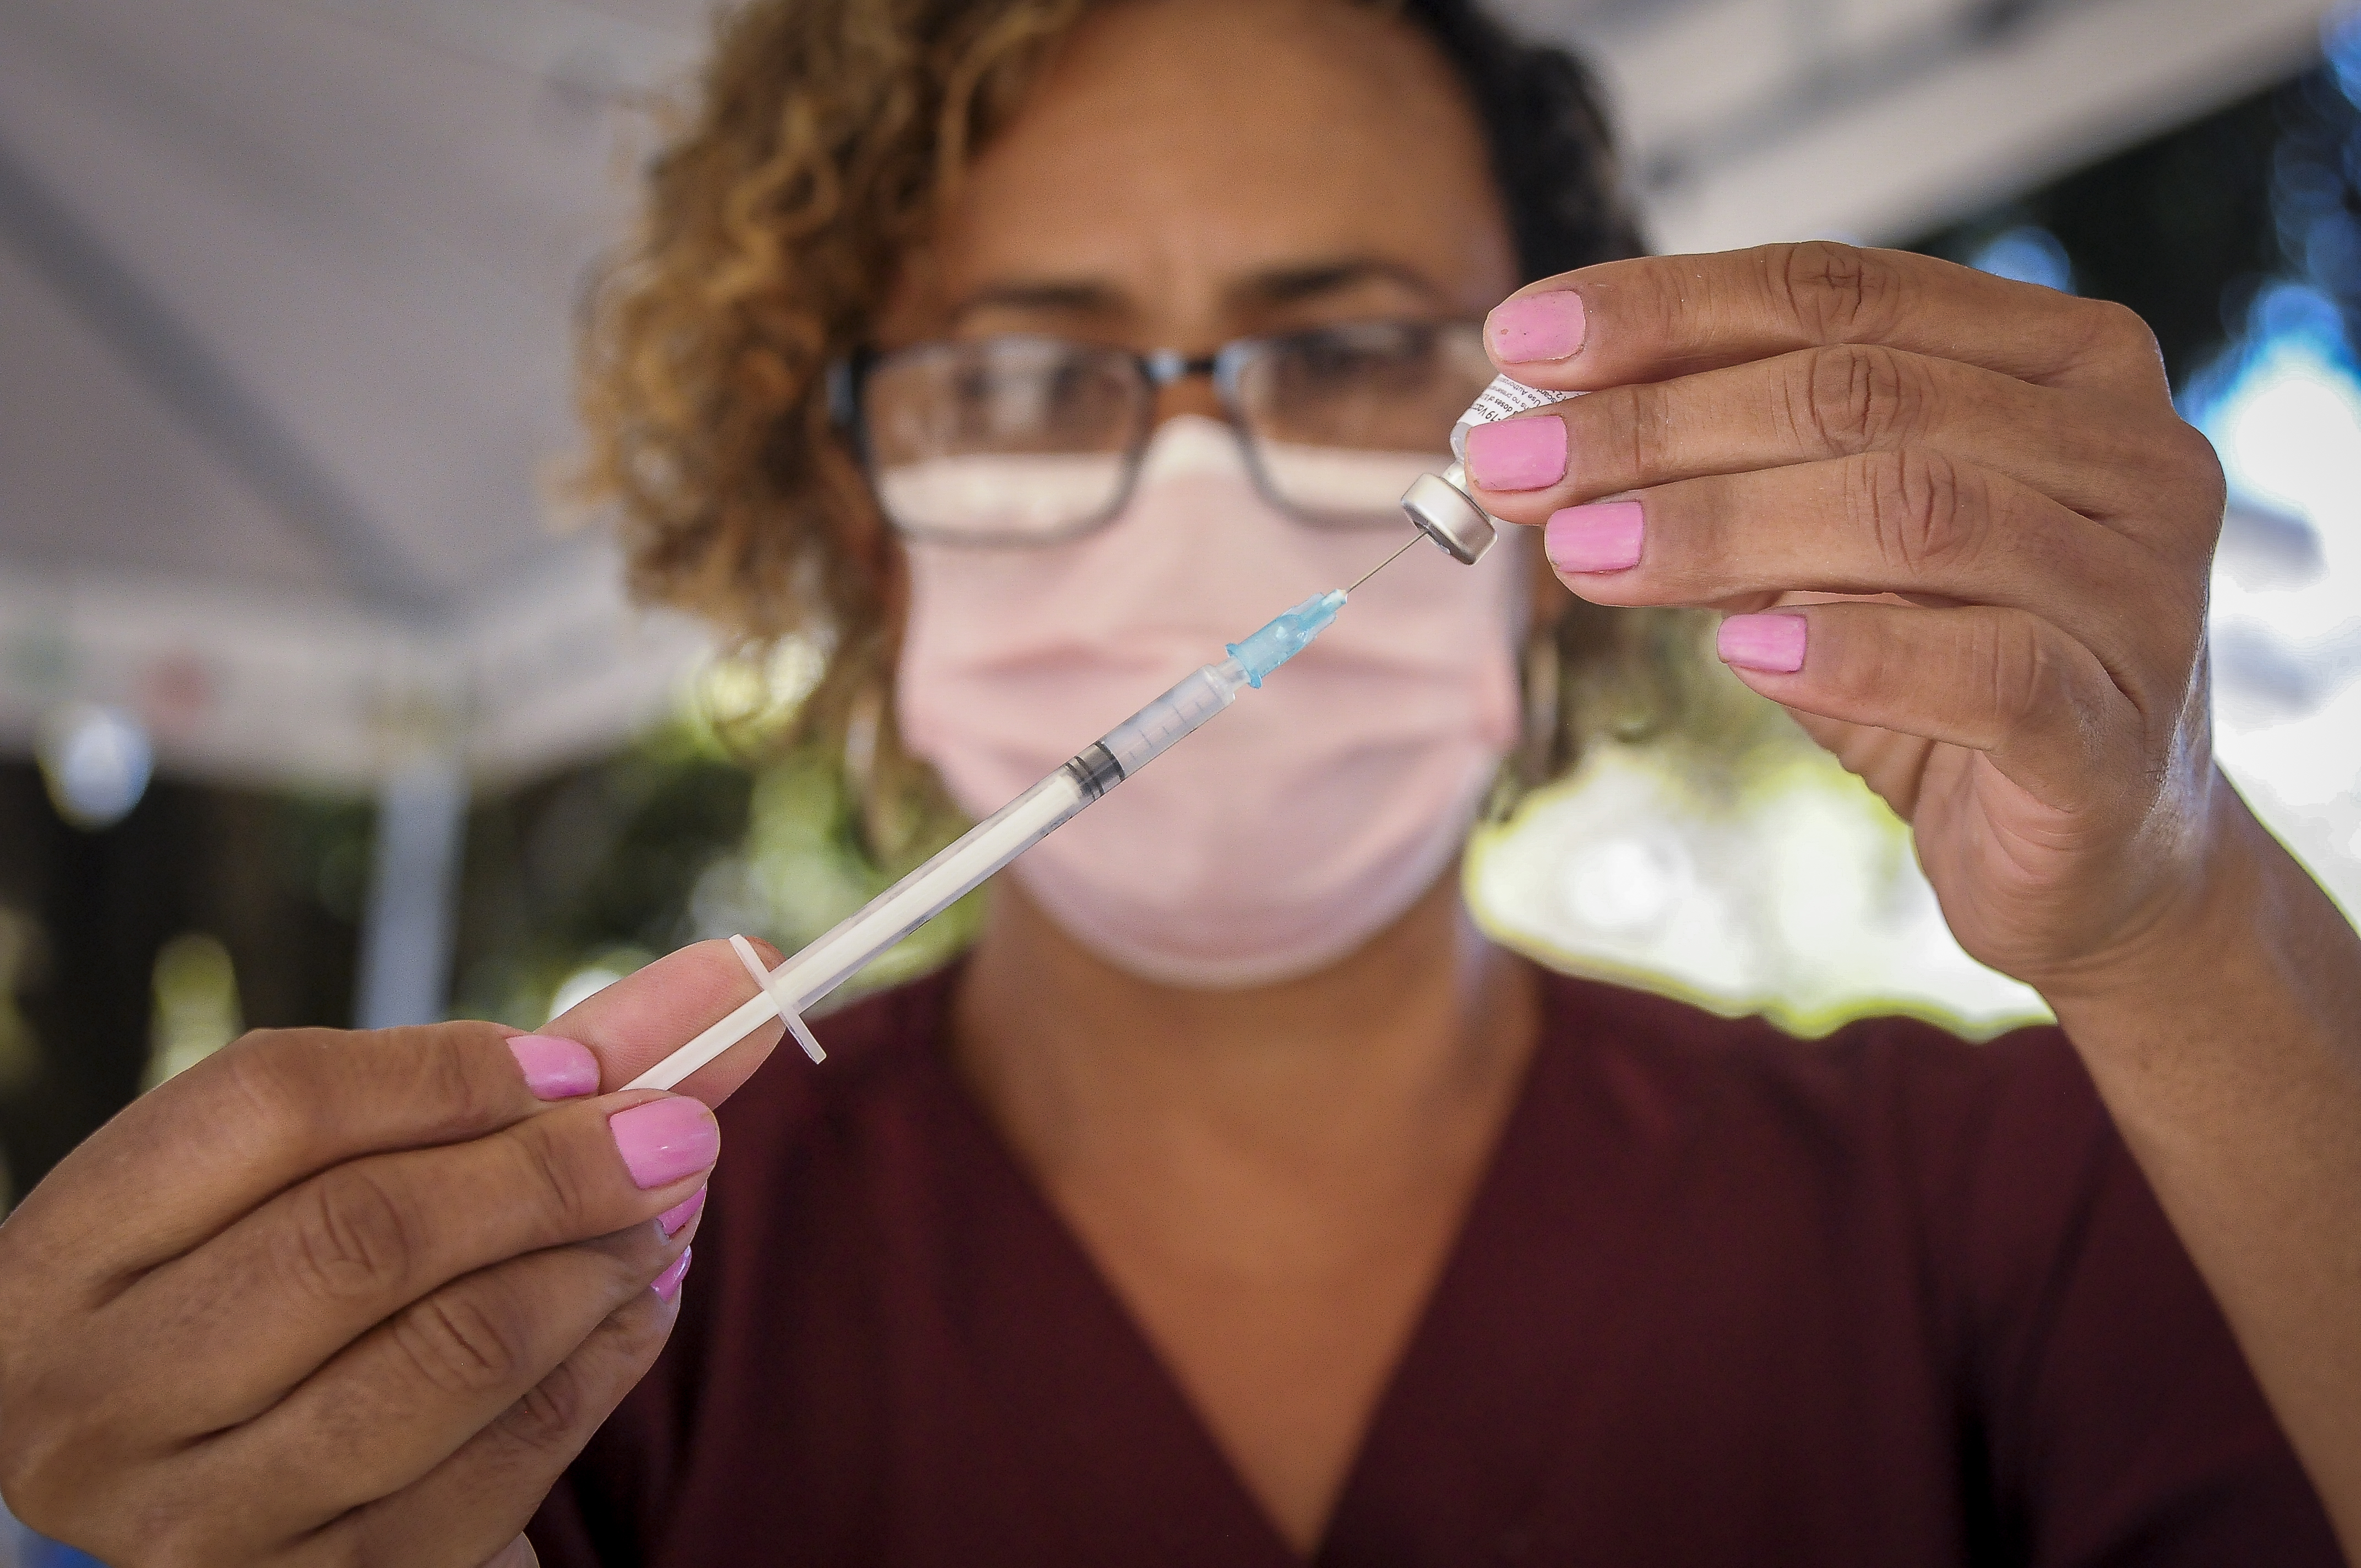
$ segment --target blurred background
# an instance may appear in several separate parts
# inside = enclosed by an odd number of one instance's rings
[[[823,759],[723,744],[775,724],[816,673],[810,650],[789,646],[759,665],[719,660],[694,625],[626,606],[607,542],[555,524],[548,477],[566,455],[568,326],[589,263],[620,232],[652,115],[698,57],[708,0],[7,0],[0,5],[0,1208],[128,1098],[256,1025],[398,1023],[464,1014],[529,1025],[684,939],[747,929],[792,949],[893,875],[857,852],[834,769]],[[1588,50],[1609,81],[1661,248],[1686,251],[1814,236],[1915,247],[2014,277],[2132,304],[2158,331],[2186,413],[2217,442],[2235,485],[2214,597],[2223,754],[2242,788],[2350,910],[2361,909],[2361,400],[2353,337],[2361,289],[2361,30],[2312,0],[1519,0],[1514,22]],[[1540,956],[1820,1030],[1860,1012],[1905,1007],[1980,1035],[2040,1012],[2029,992],[1973,964],[1949,941],[1899,826],[1783,721],[1730,685],[1694,730],[1650,747],[1613,747],[1477,841],[1469,887],[1491,928]],[[888,960],[895,975],[941,961],[972,923],[957,910]]]

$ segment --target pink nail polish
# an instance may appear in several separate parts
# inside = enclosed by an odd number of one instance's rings
[[[539,1099],[548,1101],[577,1097],[595,1092],[598,1088],[600,1073],[598,1058],[586,1046],[565,1038],[538,1035],[521,1035],[510,1037],[506,1043],[522,1072],[529,1090]]]
[[[1645,511],[1639,501],[1615,501],[1565,509],[1550,516],[1544,530],[1544,549],[1554,567],[1564,573],[1607,573],[1622,571],[1637,565],[1642,556]]]
[[[685,1248],[679,1256],[663,1271],[652,1284],[652,1288],[660,1300],[669,1303],[675,1299],[678,1293],[693,1255],[693,1247]]]
[[[1508,300],[1492,311],[1484,328],[1487,345],[1496,359],[1504,364],[1522,364],[1565,359],[1581,350],[1587,338],[1587,310],[1581,296],[1570,291],[1553,291]]]
[[[679,1233],[702,1209],[707,1200],[708,1188],[700,1187],[687,1199],[661,1214],[657,1222],[664,1237],[669,1239]]]
[[[710,1168],[719,1154],[719,1128],[710,1111],[695,1099],[674,1096],[640,1104],[609,1116],[609,1128],[635,1185],[647,1190]]]
[[[1479,424],[1466,433],[1466,458],[1468,473],[1477,487],[1510,491],[1541,488],[1558,482],[1565,475],[1567,459],[1567,431],[1563,420],[1551,414]]]
[[[1716,644],[1719,657],[1733,667],[1766,673],[1795,673],[1805,661],[1808,624],[1806,619],[1795,614],[1763,613],[1730,616],[1721,622]]]

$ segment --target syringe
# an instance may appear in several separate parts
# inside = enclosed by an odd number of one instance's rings
[[[1256,687],[1326,628],[1345,603],[1348,590],[1334,590],[1306,600],[1227,649],[1228,658],[1200,668],[774,970],[764,970],[742,938],[734,942],[763,991],[626,1086],[671,1089],[774,1016],[784,1018],[812,1060],[825,1057],[800,1015],[873,959],[1232,703],[1242,686]]]

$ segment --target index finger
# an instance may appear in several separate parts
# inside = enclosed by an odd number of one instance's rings
[[[53,1238],[71,1252],[74,1274],[100,1280],[151,1267],[203,1243],[276,1194],[329,1167],[365,1156],[471,1140],[498,1131],[543,1109],[506,1042],[518,1032],[494,1024],[466,1022],[368,1031],[299,1029],[252,1034],[134,1102],[61,1162],[0,1227],[0,1244],[39,1248],[42,1258],[10,1260],[38,1266],[49,1255],[37,1238]],[[611,1089],[744,999],[753,987],[726,943],[702,942],[675,952],[605,989],[541,1031],[583,1044],[598,1058],[601,1084]],[[775,1024],[697,1079],[696,1096],[716,1104],[751,1073],[779,1032]]]
[[[1494,309],[1487,322],[1485,344],[1497,367],[1526,385],[1558,390],[1587,390],[1667,378],[1816,347],[1871,343],[1983,367],[2037,384],[2060,387],[2131,380],[2142,390],[2162,390],[2167,381],[2153,335],[2136,314],[2119,305],[2084,299],[1923,256],[1816,241],[1707,255],[1644,258],[1599,264],[1532,283]]]

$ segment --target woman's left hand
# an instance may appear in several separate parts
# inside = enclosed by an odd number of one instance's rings
[[[1782,704],[1913,826],[1920,859],[1961,945],[1982,961],[2044,989],[2090,981],[2147,932],[2180,924],[2227,835],[2210,745],[2205,620],[2210,564],[2224,512],[2224,479],[2210,444],[2177,416],[2153,336],[2133,312],[1912,255],[1814,243],[1599,265],[1531,286],[1492,313],[1486,339],[1498,366],[1528,385],[1595,394],[1470,433],[1466,463],[1480,503],[1507,521],[1543,524],[1551,562],[1572,591],[1601,605],[1703,605],[1724,610],[1719,652],[1749,686]]]
[[[2361,1562],[2361,941],[2344,916],[2246,811],[2211,758],[2205,614],[2225,486],[2211,445],[2176,416],[2152,336],[2131,312],[1908,255],[1810,243],[1737,254],[1608,263],[1533,286],[1493,312],[1487,332],[1496,362],[1527,384],[1597,394],[1469,434],[1468,463],[1485,506],[1510,521],[1543,523],[1559,576],[1584,598],[1613,605],[1704,605],[1724,609],[1720,652],[1749,685],[1781,703],[1912,824],[1920,859],[1964,948],[2044,992],[2221,1307],[2356,1562]]]

